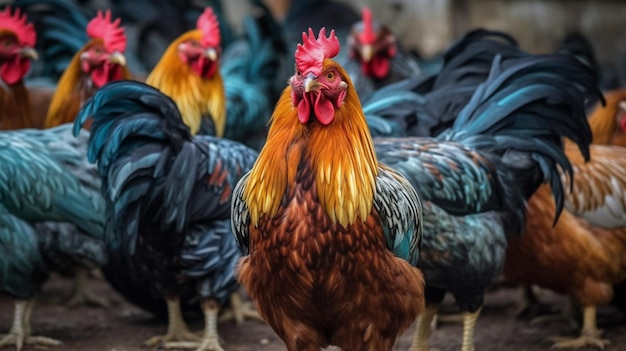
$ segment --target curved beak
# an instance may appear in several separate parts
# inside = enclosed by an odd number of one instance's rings
[[[361,56],[364,62],[370,62],[374,54],[374,49],[372,45],[370,44],[366,44],[361,47]]]
[[[110,56],[109,54],[108,60],[110,63],[117,64],[122,66],[126,66],[126,59],[124,55],[122,53],[118,52],[113,52]]]
[[[208,48],[205,52],[205,57],[212,61],[216,61],[217,59],[217,51],[216,49],[211,47],[212,48]]]
[[[316,90],[319,86],[319,85],[316,79],[318,78],[313,75],[314,74],[308,74],[304,81],[305,94],[313,90]]]
[[[39,58],[37,51],[33,48],[29,47],[24,47],[20,52],[20,54],[21,56],[30,58],[34,60],[38,60]]]

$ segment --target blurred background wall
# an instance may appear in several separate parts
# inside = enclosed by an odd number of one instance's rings
[[[513,35],[524,49],[537,53],[553,51],[556,44],[567,33],[574,30],[580,31],[592,43],[600,66],[626,66],[626,0],[338,0],[353,6],[357,10],[366,5],[373,9],[374,16],[391,27],[401,40],[409,46],[415,48],[424,56],[428,57],[444,49],[455,39],[469,30],[480,27],[496,30],[503,30]],[[230,0],[225,3],[233,18],[240,18],[236,13],[245,7],[241,5],[245,0]],[[267,2],[279,2],[285,0],[263,0]]]

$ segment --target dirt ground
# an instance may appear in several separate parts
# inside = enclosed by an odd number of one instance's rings
[[[69,308],[57,303],[69,292],[70,282],[65,278],[53,277],[46,285],[33,313],[33,327],[36,334],[63,340],[64,345],[48,350],[87,351],[146,351],[139,346],[145,339],[165,332],[165,323],[123,301],[103,280],[90,280],[90,288],[112,301],[113,307],[106,309],[84,306]],[[548,336],[563,335],[572,336],[576,332],[565,323],[557,321],[534,327],[513,317],[519,294],[514,288],[501,288],[487,294],[481,316],[476,326],[475,345],[477,350],[485,351],[508,350],[525,351],[550,350],[550,343],[545,341]],[[260,322],[248,321],[237,327],[234,322],[224,322],[218,327],[226,351],[270,351],[285,350],[283,343],[268,326]],[[599,314],[600,326],[606,330],[604,336],[613,342],[606,350],[626,350],[626,325],[623,318],[610,308],[603,308]],[[431,346],[441,351],[460,350],[461,323],[448,323],[440,325],[431,338]],[[10,326],[13,310],[12,300],[4,296],[0,298],[0,332],[5,332]],[[544,291],[539,297],[544,301],[561,308],[567,306],[567,299]],[[394,350],[408,350],[415,327],[410,327],[397,344]],[[451,299],[447,298],[441,310],[450,312],[455,309]],[[201,330],[202,320],[190,322],[191,330]],[[28,345],[24,351],[42,350]]]

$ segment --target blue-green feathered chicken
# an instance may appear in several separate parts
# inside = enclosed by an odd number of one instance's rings
[[[219,307],[234,293],[238,286],[234,275],[235,263],[241,257],[229,226],[231,192],[239,178],[250,169],[257,156],[256,152],[239,143],[210,136],[192,136],[173,101],[152,87],[138,82],[122,81],[106,85],[85,105],[77,117],[74,130],[76,134],[90,116],[93,120],[88,152],[89,160],[97,163],[102,182],[102,192],[107,203],[108,224],[106,242],[110,263],[102,269],[109,280],[123,294],[135,294],[134,298],[151,300],[156,295],[167,302],[170,321],[167,335],[150,339],[148,345],[172,341],[199,341],[199,351],[219,346],[216,324]],[[189,332],[181,318],[179,300],[185,286],[192,283],[207,320],[203,339]]]
[[[88,133],[81,133],[76,139],[72,135],[72,125],[65,125],[46,130],[22,130],[0,133],[0,291],[8,294],[15,299],[15,318],[9,333],[0,340],[0,347],[9,344],[16,344],[18,351],[26,343],[46,345],[57,345],[57,341],[51,339],[31,336],[30,317],[34,299],[46,280],[51,270],[66,271],[78,268],[92,268],[105,264],[104,237],[105,204],[100,192],[100,181],[95,168],[86,161],[86,151]]]
[[[562,210],[564,192],[559,173],[560,168],[571,176],[572,168],[562,149],[562,136],[577,142],[584,156],[588,158],[591,133],[585,117],[584,94],[591,92],[599,94],[592,70],[568,55],[526,56],[503,61],[497,55],[486,81],[479,86],[461,112],[452,127],[435,138],[374,139],[378,159],[406,176],[424,200],[424,240],[420,260],[425,275],[427,309],[420,317],[412,350],[427,351],[430,322],[447,291],[453,295],[464,316],[463,350],[473,350],[473,328],[481,308],[485,290],[502,271],[508,235],[521,234],[525,219],[525,203],[542,182],[549,182],[554,193],[558,211]]]
[[[517,46],[515,39],[505,33],[480,29],[470,32],[455,42],[444,52],[442,68],[435,74],[427,78],[412,78],[388,85],[368,95],[361,97],[363,107],[372,135],[377,137],[435,136],[451,126],[460,111],[469,100],[479,84],[486,80],[494,57],[499,53],[506,59],[526,55]]]

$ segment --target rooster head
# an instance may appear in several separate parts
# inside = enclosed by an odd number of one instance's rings
[[[308,33],[302,33],[303,43],[298,45],[295,55],[296,67],[296,72],[290,79],[293,104],[298,108],[298,116],[301,123],[305,124],[309,122],[312,112],[322,125],[328,125],[334,120],[335,112],[342,104],[346,96],[348,86],[347,77],[344,70],[336,63],[330,59],[339,53],[340,45],[333,29],[328,37],[326,37],[325,28],[321,28],[317,40],[311,28],[309,28]]]
[[[27,22],[27,17],[17,9],[12,15],[10,7],[6,7],[4,11],[0,11],[0,77],[5,84],[12,85],[20,81],[28,72],[30,68],[32,59],[38,59],[37,53],[34,49],[36,41],[36,33],[33,24]]]
[[[349,53],[352,58],[356,59],[360,62],[363,73],[368,76],[379,79],[385,78],[389,74],[391,65],[390,61],[396,54],[396,39],[389,29],[373,19],[370,8],[365,7],[362,11],[362,20],[353,25],[348,40],[348,44],[350,49]]]
[[[218,60],[221,53],[220,44],[221,38],[218,20],[212,9],[207,7],[197,21],[195,30],[191,31],[178,45],[178,52],[180,59],[191,67],[192,71],[201,77],[207,79],[211,78],[215,73],[218,67]]]
[[[124,27],[120,26],[121,19],[118,18],[113,21],[111,17],[111,13],[108,9],[106,12],[99,11],[96,16],[87,24],[87,33],[91,40],[84,48],[80,55],[81,67],[84,73],[89,75],[96,87],[100,88],[109,82],[122,79],[123,77],[123,68],[126,64],[126,60],[124,54],[127,39],[125,34]]]

